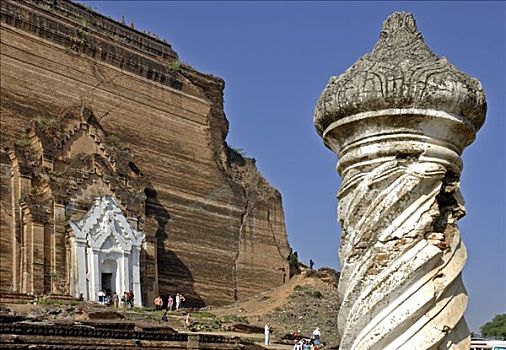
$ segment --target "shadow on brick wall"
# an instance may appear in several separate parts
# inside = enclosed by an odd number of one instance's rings
[[[168,232],[169,222],[171,218],[169,213],[157,198],[157,192],[151,184],[145,190],[146,198],[146,216],[152,216],[158,222],[158,228],[156,234],[157,243],[159,292],[164,300],[164,305],[168,305],[166,304],[169,294],[175,299],[176,293],[181,293],[185,298],[184,307],[204,307],[205,303],[194,289],[194,282],[192,274],[188,267],[180,260],[173,250],[169,249],[169,245],[174,243],[169,241],[168,236]]]

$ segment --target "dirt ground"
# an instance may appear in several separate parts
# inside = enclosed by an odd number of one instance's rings
[[[55,300],[43,300],[36,305],[19,303],[0,305],[0,312],[24,316],[34,322],[65,322],[69,323],[86,320],[93,320],[113,323],[135,323],[136,327],[147,325],[164,325],[181,332],[202,332],[247,338],[261,344],[263,337],[263,327],[268,323],[273,331],[272,338],[274,344],[269,349],[291,349],[293,343],[289,336],[296,330],[300,330],[303,336],[310,337],[316,327],[320,328],[323,342],[333,345],[338,343],[337,328],[336,322],[339,303],[337,292],[338,277],[332,269],[309,270],[305,269],[282,286],[257,295],[248,300],[222,307],[208,307],[198,310],[183,309],[169,314],[169,322],[161,323],[162,312],[147,308],[135,308],[131,310],[102,306],[92,302],[63,301]],[[191,327],[185,324],[186,313],[190,313]]]

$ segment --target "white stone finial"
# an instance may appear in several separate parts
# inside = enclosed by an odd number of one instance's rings
[[[342,304],[339,312],[338,329],[341,339],[340,348],[344,350],[393,349],[417,350],[434,349],[469,350],[469,332],[463,316],[467,303],[467,294],[462,282],[461,273],[466,260],[466,252],[456,221],[465,214],[462,197],[459,190],[459,179],[462,168],[461,153],[471,143],[484,120],[486,103],[480,82],[455,69],[446,59],[437,58],[423,41],[411,14],[395,13],[386,20],[380,39],[373,51],[340,76],[331,79],[317,104],[314,117],[315,125],[325,142],[339,157],[338,171],[343,179],[338,196],[339,202],[338,217],[342,228],[339,254],[341,269],[339,292]]]

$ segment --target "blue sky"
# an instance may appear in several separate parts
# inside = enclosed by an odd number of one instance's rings
[[[462,187],[468,213],[459,223],[468,251],[468,260],[464,273],[464,280],[471,300],[465,317],[474,331],[496,314],[506,312],[506,169],[506,107],[506,2],[217,2],[83,1],[86,5],[117,20],[124,16],[127,22],[133,21],[137,29],[153,32],[168,40],[183,61],[204,72],[213,74],[225,79],[225,111],[231,126],[227,142],[234,147],[244,149],[248,156],[257,158],[257,165],[265,176],[282,194],[290,243],[303,261],[314,260],[317,267],[326,266],[338,268],[337,253],[339,230],[336,220],[336,194],[340,181],[335,169],[337,157],[324,147],[311,122],[314,106],[329,77],[343,72],[365,53],[371,51],[378,38],[382,23],[391,12],[400,10],[412,12],[426,41],[436,54],[447,57],[458,68],[482,81],[488,100],[487,119],[476,140],[464,153],[464,170],[462,176]]]

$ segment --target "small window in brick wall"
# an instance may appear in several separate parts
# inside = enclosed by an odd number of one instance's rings
[[[170,78],[169,81],[169,86],[178,90],[181,90],[183,85],[184,84],[180,81],[173,78]]]

